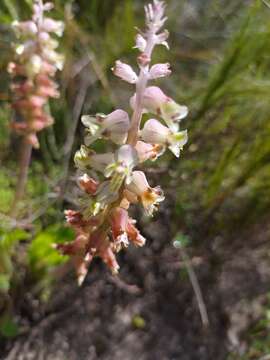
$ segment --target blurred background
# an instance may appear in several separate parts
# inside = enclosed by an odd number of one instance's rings
[[[66,28],[59,48],[66,58],[64,70],[58,76],[61,98],[50,102],[49,110],[55,119],[55,124],[40,134],[41,149],[33,154],[25,198],[19,207],[19,215],[16,220],[8,216],[16,182],[19,139],[10,132],[9,125],[12,115],[7,64],[12,58],[11,42],[15,39],[10,25],[13,20],[28,19],[31,13],[32,0],[0,0],[0,288],[0,359],[87,360],[91,359],[230,360],[270,359],[270,225],[269,221],[270,183],[270,0],[167,0],[168,29],[170,33],[170,51],[160,48],[155,51],[154,60],[171,63],[174,75],[157,83],[178,102],[189,106],[190,114],[181,127],[189,130],[189,142],[178,162],[169,153],[146,170],[152,184],[161,184],[167,197],[156,217],[149,219],[137,208],[136,215],[140,229],[148,241],[143,249],[129,249],[118,256],[121,268],[119,277],[113,277],[98,259],[94,261],[84,284],[79,288],[67,258],[60,256],[50,245],[73,239],[73,232],[65,226],[63,209],[76,207],[77,189],[74,179],[73,155],[83,139],[83,129],[79,121],[81,114],[108,113],[118,106],[127,109],[133,88],[113,77],[110,70],[115,60],[120,59],[135,64],[134,27],[144,27],[143,6],[147,1],[131,0],[55,0],[54,18],[65,21]],[[96,145],[97,150],[104,150],[104,142]]]

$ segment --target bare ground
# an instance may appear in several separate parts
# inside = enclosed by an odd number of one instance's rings
[[[171,247],[169,231],[160,220],[146,226],[144,232],[150,239],[145,249],[131,249],[120,257],[122,268],[119,278],[111,277],[98,261],[94,264],[83,286],[78,288],[73,277],[69,275],[57,285],[51,300],[47,305],[41,305],[29,295],[23,301],[18,315],[20,322],[26,325],[29,329],[15,340],[5,344],[1,359],[10,360],[92,360],[96,359],[109,360],[174,360],[226,360],[230,350],[240,353],[244,351],[246,346],[243,335],[250,324],[260,316],[269,289],[270,271],[269,260],[270,254],[269,243],[270,227],[266,218],[263,223],[252,226],[243,234],[224,240],[218,237],[211,242],[210,250],[189,249],[189,253],[193,255],[192,262],[201,287],[211,326],[206,329],[202,325],[195,295],[188,277],[183,270],[184,266],[179,256],[179,251]]]

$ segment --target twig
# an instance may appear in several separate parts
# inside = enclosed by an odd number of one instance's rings
[[[207,311],[203,298],[199,283],[190,259],[187,253],[183,247],[183,246],[179,247],[179,248],[181,256],[188,272],[189,277],[195,294],[198,305],[199,310],[203,326],[206,328],[209,326],[209,318],[207,312]]]
[[[128,284],[120,278],[112,275],[109,276],[109,281],[113,283],[115,285],[120,289],[130,294],[134,295],[138,295],[142,294],[142,289],[140,288],[136,285]]]
[[[20,148],[20,158],[19,171],[17,183],[15,193],[14,199],[11,207],[11,211],[10,212],[11,216],[15,218],[17,216],[18,206],[23,197],[27,180],[28,175],[28,171],[30,163],[32,150],[32,145],[27,142],[26,138],[23,138]]]

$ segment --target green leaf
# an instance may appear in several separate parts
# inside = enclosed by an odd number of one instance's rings
[[[33,239],[29,248],[28,254],[28,258],[30,266],[33,272],[38,272],[45,273],[51,268],[61,264],[65,262],[69,258],[61,255],[53,246],[55,244],[67,242],[73,240],[74,234],[72,230],[66,227],[55,225],[48,228],[44,231],[38,234],[36,238]]]
[[[17,229],[8,233],[3,233],[1,237],[0,238],[0,248],[3,252],[3,250],[7,251],[11,251],[12,247],[18,242],[22,240],[25,240],[29,238],[29,234],[25,231],[20,229]]]

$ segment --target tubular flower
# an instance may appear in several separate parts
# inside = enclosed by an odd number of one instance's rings
[[[159,186],[155,187],[156,188],[151,188],[148,183],[145,174],[141,171],[134,171],[132,175],[132,179],[130,184],[127,187],[128,190],[136,195],[139,199],[148,214],[152,215],[155,210],[157,210],[158,204],[164,200],[163,192]]]
[[[116,60],[115,66],[112,70],[114,74],[115,75],[119,77],[123,80],[129,83],[134,84],[136,83],[138,78],[135,72],[132,70],[131,66],[121,62],[119,59],[117,62]]]
[[[120,207],[113,209],[111,216],[111,226],[113,239],[114,249],[118,252],[124,247],[128,247],[129,243],[129,240],[137,246],[143,246],[146,242],[145,238],[141,235],[134,225],[134,220],[130,219],[127,210]]]
[[[152,66],[149,73],[150,77],[150,79],[155,79],[165,77],[171,74],[170,65],[171,64],[167,63],[165,64],[157,64]]]
[[[146,89],[143,96],[143,104],[145,112],[149,112],[159,116],[162,118],[172,131],[178,131],[179,127],[179,122],[188,115],[188,107],[177,104],[174,100],[173,101],[170,97],[166,96],[160,88],[155,86],[151,86]],[[131,105],[133,109],[136,101],[136,94],[131,99]]]
[[[115,143],[119,145],[124,144],[127,138],[128,131],[130,126],[129,116],[125,111],[121,110],[114,110],[111,114],[107,115],[102,114],[98,114],[94,117],[92,116],[86,115],[82,117],[82,123],[86,128],[87,134],[85,138],[85,144],[88,146],[96,140],[103,137],[111,139]]]
[[[75,229],[76,237],[72,243],[61,245],[60,249],[63,253],[70,254],[77,271],[79,283],[85,278],[88,267],[95,256],[99,256],[114,274],[118,272],[119,266],[114,255],[131,244],[138,246],[145,245],[146,240],[140,233],[136,226],[136,221],[130,218],[128,211],[131,204],[141,204],[147,215],[153,215],[164,198],[163,192],[159,186],[154,187],[150,186],[143,171],[138,171],[137,167],[149,160],[154,161],[165,152],[167,148],[178,157],[187,140],[187,131],[179,131],[179,122],[188,114],[187,107],[179,105],[156,86],[147,86],[149,81],[170,75],[171,71],[169,64],[151,64],[152,52],[156,45],[163,45],[167,47],[168,30],[160,31],[166,20],[164,14],[165,6],[163,1],[153,0],[153,2],[145,7],[146,19],[146,29],[137,33],[135,47],[139,52],[137,59],[139,70],[138,76],[129,65],[118,60],[112,70],[116,76],[127,82],[135,85],[136,89],[135,93],[131,100],[131,107],[134,113],[129,117],[127,112],[117,109],[107,115],[101,114],[94,116],[86,115],[82,117],[82,122],[86,129],[85,143],[75,155],[74,161],[81,174],[77,181],[83,193],[79,201],[79,211],[67,211],[67,223]],[[110,147],[111,151],[103,154],[95,153],[89,146],[98,139],[107,139],[113,143]],[[167,126],[155,119],[150,118],[149,113],[157,115]],[[147,117],[145,124],[141,126],[143,112]]]
[[[108,165],[104,172],[105,177],[111,177],[111,190],[114,191],[120,190],[119,189],[122,184],[124,180],[128,184],[131,180],[131,176],[133,168],[137,165],[138,161],[138,156],[136,150],[132,146],[128,145],[124,145],[119,148],[115,154],[115,162]]]
[[[54,50],[58,47],[58,42],[50,34],[62,35],[64,29],[64,25],[61,21],[57,21],[43,16],[45,12],[52,9],[53,5],[50,2],[43,5],[41,1],[36,1],[33,7],[33,15],[31,21],[19,22],[15,21],[12,25],[19,41],[15,46],[15,61],[8,64],[8,70],[14,80],[11,88],[13,95],[13,107],[17,113],[19,121],[13,121],[11,125],[14,130],[25,138],[33,147],[38,148],[39,144],[36,133],[53,124],[53,119],[45,112],[45,106],[48,102],[49,98],[57,98],[59,95],[56,84],[53,80],[57,69],[62,69],[63,61],[63,57]]]
[[[141,132],[141,136],[143,140],[152,144],[157,144],[165,146],[167,145],[168,147],[173,153],[176,157],[180,157],[180,151],[187,142],[188,138],[187,132],[186,130],[179,132],[174,133],[167,127],[163,125],[158,121],[154,119],[151,119],[146,122],[142,131]]]
[[[137,152],[138,158],[140,163],[142,163],[149,159],[153,161],[154,161],[160,156],[163,154],[165,148],[162,145],[158,144],[150,144],[142,141],[138,141],[136,144],[135,148]]]

